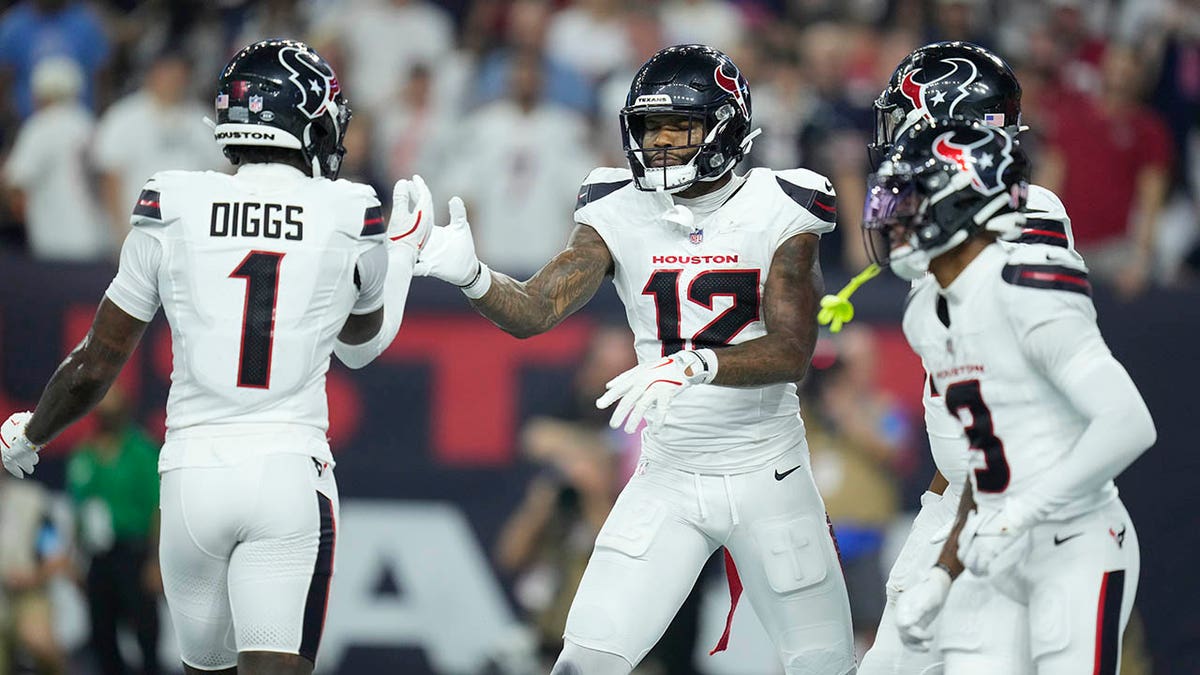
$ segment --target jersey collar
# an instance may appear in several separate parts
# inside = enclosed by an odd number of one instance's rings
[[[963,270],[948,287],[939,291],[949,302],[960,303],[966,300],[972,292],[976,291],[989,273],[995,266],[991,263],[995,258],[1004,256],[1003,248],[995,242],[982,250]]]
[[[295,167],[289,165],[278,163],[252,163],[239,166],[236,172],[238,176],[247,177],[290,178],[307,178],[308,176]]]

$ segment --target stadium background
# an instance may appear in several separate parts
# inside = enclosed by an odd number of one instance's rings
[[[0,140],[9,150],[35,117],[32,99],[72,92],[62,69],[30,82],[37,62],[65,55],[81,72],[83,110],[95,119],[77,148],[48,147],[54,179],[33,180],[6,149],[6,198],[0,237],[0,410],[30,409],[59,359],[82,337],[111,275],[130,183],[166,168],[222,168],[214,148],[180,139],[203,130],[214,74],[238,46],[262,37],[283,35],[310,40],[337,68],[356,113],[344,176],[372,183],[386,202],[394,179],[417,172],[427,177],[440,204],[453,192],[466,196],[483,259],[515,275],[533,270],[565,241],[576,186],[591,166],[622,163],[615,114],[633,70],[660,45],[707,42],[732,54],[750,79],[757,123],[765,129],[747,166],[807,166],[831,176],[840,196],[839,232],[821,242],[826,285],[838,288],[862,262],[856,231],[872,118],[869,103],[903,53],[930,40],[964,37],[994,48],[1015,64],[1025,87],[1026,139],[1040,165],[1058,161],[1088,179],[1061,192],[1072,215],[1135,182],[1116,224],[1103,231],[1075,215],[1076,237],[1098,259],[1096,305],[1109,344],[1142,389],[1159,427],[1159,443],[1118,481],[1142,540],[1142,574],[1135,625],[1127,639],[1127,673],[1200,673],[1199,501],[1194,490],[1193,382],[1199,377],[1200,293],[1196,283],[1195,127],[1200,121],[1200,8],[1185,1],[970,1],[675,0],[668,2],[488,0],[432,3],[399,0],[226,2],[21,2],[0,15],[0,65],[4,71]],[[401,335],[380,362],[355,373],[335,364],[330,373],[331,432],[343,505],[338,568],[319,673],[533,673],[529,575],[500,566],[506,523],[553,462],[531,451],[531,425],[544,416],[581,420],[570,400],[601,337],[623,322],[623,310],[608,284],[583,312],[544,336],[517,342],[472,312],[460,294],[436,281],[416,281]],[[883,278],[862,290],[856,338],[823,335],[817,365],[866,362],[889,456],[876,460],[871,476],[885,476],[889,519],[873,570],[879,584],[931,470],[919,429],[920,370],[898,330],[905,286]],[[729,653],[702,657],[720,632],[727,603],[719,574],[704,577],[694,672],[759,674],[778,672],[748,605],[740,608]],[[160,316],[119,380],[141,426],[160,436],[170,365],[169,331]],[[68,569],[49,584],[55,637],[72,673],[95,673],[86,643],[86,608]],[[90,418],[51,444],[37,477],[55,494],[59,541],[46,549],[80,562],[65,485],[65,459],[96,431]],[[1115,158],[1090,165],[1071,130],[1095,120]],[[636,454],[635,441],[606,436],[615,463],[612,490]],[[64,174],[87,193],[40,200],[37,192]],[[58,205],[79,216],[49,232],[35,230]],[[876,499],[843,485],[845,503]],[[177,664],[164,624],[163,662]],[[1138,244],[1147,212],[1156,228]],[[1133,270],[1140,250],[1153,262]]]

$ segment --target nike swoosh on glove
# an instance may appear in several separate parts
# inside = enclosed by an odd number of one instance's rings
[[[653,363],[643,364],[626,371],[606,384],[607,392],[596,401],[597,408],[603,409],[620,400],[610,419],[610,428],[619,428],[624,420],[624,431],[632,434],[652,407],[656,413],[651,423],[660,423],[665,417],[673,398],[692,385],[709,383],[716,377],[716,354],[711,349],[693,350],[681,351]]]
[[[393,192],[392,214],[389,223],[387,235],[390,241],[399,244],[411,246],[418,254],[426,244],[432,230],[434,218],[432,196],[427,185],[419,175],[414,175],[412,180],[401,179],[396,182]]]
[[[1009,497],[1002,508],[981,512],[976,510],[969,513],[958,539],[958,557],[965,567],[978,576],[1000,573],[1022,561],[1032,545],[1028,530],[1035,520],[1033,512],[1015,497]]]
[[[942,567],[936,566],[929,570],[921,582],[903,591],[897,601],[896,621],[902,642],[914,650],[925,652],[931,648],[934,636],[930,626],[940,612],[948,594],[952,581],[949,574]]]
[[[39,460],[38,452],[40,448],[32,444],[25,436],[25,427],[32,416],[32,412],[18,412],[11,415],[0,428],[0,458],[6,470],[17,478],[23,478],[27,475],[32,474],[35,466]]]
[[[460,198],[456,196],[449,201],[450,222],[445,227],[433,227],[429,238],[421,252],[414,270],[415,276],[431,276],[461,287],[469,284],[479,277],[481,264],[476,255],[474,244],[464,204]]]

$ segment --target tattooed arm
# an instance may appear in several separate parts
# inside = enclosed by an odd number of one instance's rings
[[[577,225],[565,249],[550,261],[529,280],[521,282],[499,272],[491,271],[492,281],[490,288],[481,298],[471,300],[472,307],[503,330],[519,338],[525,338],[545,332],[579,309],[594,295],[604,278],[613,271],[613,261],[607,246],[597,232],[589,226]]]
[[[62,363],[50,379],[25,430],[25,434],[29,441],[40,446],[51,440],[68,426],[85,415],[101,400],[136,347],[148,323],[133,318],[106,298],[101,303],[89,333]]]
[[[713,384],[735,386],[751,386],[798,381],[804,376],[816,345],[817,333],[816,318],[820,296],[823,292],[823,282],[817,259],[819,237],[803,232],[790,238],[775,251],[764,289],[763,316],[767,331],[767,335],[716,351],[720,364]]]

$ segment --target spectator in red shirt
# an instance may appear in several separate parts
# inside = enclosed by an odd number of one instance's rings
[[[1069,97],[1051,106],[1045,152],[1040,165],[1043,174],[1036,181],[1060,194],[1072,218],[1076,244],[1096,276],[1114,281],[1122,295],[1129,298],[1143,291],[1150,280],[1156,223],[1167,194],[1172,153],[1168,130],[1159,115],[1140,102],[1141,88],[1146,79],[1141,63],[1132,48],[1113,46],[1108,49],[1103,64],[1102,92],[1096,97]]]

